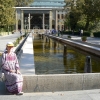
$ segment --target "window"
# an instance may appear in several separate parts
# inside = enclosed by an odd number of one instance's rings
[[[60,19],[60,15],[58,13],[58,19]]]
[[[64,19],[64,15],[62,13],[61,18]]]

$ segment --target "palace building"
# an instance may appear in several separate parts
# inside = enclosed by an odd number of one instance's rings
[[[65,0],[33,0],[35,1],[28,6],[26,7],[15,7],[16,9],[16,30],[20,29],[22,30],[26,29],[26,28],[30,30],[33,29],[51,29],[55,28],[57,30],[64,30],[64,20],[66,13],[65,9],[64,11],[64,6],[67,4],[63,1]]]

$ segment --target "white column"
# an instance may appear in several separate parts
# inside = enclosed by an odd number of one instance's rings
[[[62,30],[62,25],[61,18],[61,14],[59,14],[60,18],[60,30]]]
[[[43,29],[45,29],[45,25],[44,27],[45,23],[45,14],[43,12]]]
[[[30,14],[29,12],[28,22],[29,28],[29,32],[30,30]]]
[[[58,25],[58,21],[57,23],[58,20],[57,11],[56,9],[55,18],[55,28],[57,31],[58,27],[57,29]]]
[[[16,11],[16,33],[18,30],[18,20],[17,13],[17,9]]]
[[[50,11],[49,14],[49,28],[51,31],[52,27],[52,11]]]
[[[21,12],[21,30],[23,31],[24,26],[23,28],[24,25],[23,18],[23,9]]]

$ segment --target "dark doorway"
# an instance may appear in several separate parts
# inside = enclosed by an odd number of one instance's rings
[[[42,29],[42,18],[43,20],[42,14],[35,14],[30,16],[32,16],[31,22],[30,20],[31,25],[31,29],[36,28],[34,27],[39,27],[37,28]]]

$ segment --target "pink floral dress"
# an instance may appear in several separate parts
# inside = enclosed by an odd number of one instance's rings
[[[22,90],[23,82],[23,78],[21,74],[13,73],[10,72],[10,70],[15,70],[19,69],[19,65],[17,57],[15,53],[13,52],[9,53],[9,55],[6,51],[4,54],[3,52],[2,59],[2,71],[4,72],[6,80],[5,79],[5,84],[7,88],[8,91],[12,93],[16,93],[14,94],[21,92]]]

